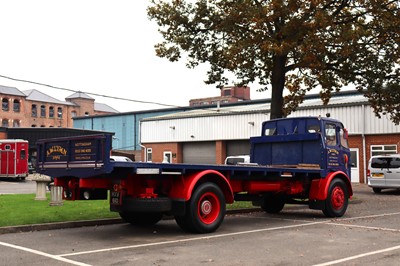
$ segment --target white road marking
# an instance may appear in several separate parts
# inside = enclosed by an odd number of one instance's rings
[[[400,213],[400,212],[395,212],[393,213],[386,213],[382,214],[370,215],[358,217],[342,218],[341,217],[340,221],[351,220],[367,219],[370,218],[378,218],[382,217],[387,216],[399,215]]]
[[[319,224],[352,227],[357,228],[400,232],[400,230],[380,227],[374,227],[339,223],[347,220],[358,220],[372,218],[377,218],[381,217],[399,215],[400,211],[394,213],[390,213],[347,218],[340,218],[340,220],[330,219],[317,222],[313,222],[305,220],[299,220],[305,223],[295,225],[267,228],[224,234],[212,235],[176,240],[158,242],[152,243],[118,247],[112,248],[93,250],[71,253],[66,254],[54,255],[24,247],[6,243],[4,242],[0,242],[1,245],[25,251],[57,260],[80,266],[89,266],[91,265],[64,258],[68,256],[75,256],[96,253],[138,248],[171,244],[178,243],[201,240],[206,240],[216,238],[262,232],[286,229],[309,226]],[[378,254],[399,249],[400,249],[400,245],[388,248],[365,253],[319,264],[313,266],[320,266],[333,265],[364,257]],[[272,218],[275,219],[286,220],[298,222],[298,220],[283,218]]]
[[[68,256],[73,256],[87,254],[103,252],[114,251],[126,249],[130,249],[162,245],[178,243],[194,241],[201,240],[207,240],[217,238],[247,234],[254,233],[269,231],[280,230],[284,229],[301,227],[314,225],[324,223],[326,223],[326,221],[322,222],[311,222],[304,224],[286,226],[260,229],[244,231],[232,233],[213,235],[206,236],[200,237],[189,238],[177,240],[165,241],[145,244],[141,244],[128,246],[124,246],[112,248],[93,250],[57,255],[65,257]]]
[[[357,228],[365,229],[378,230],[383,231],[396,232],[400,232],[400,229],[398,229],[385,228],[379,227],[366,226],[358,225],[348,224],[334,223],[325,223],[328,224],[338,226],[348,227]]]
[[[312,265],[315,266],[325,266],[337,264],[346,262],[352,260],[360,258],[378,254],[395,250],[400,249],[400,245],[398,246],[396,246],[384,249],[374,251],[360,254],[358,255],[352,256],[345,258],[328,262]]]
[[[75,261],[61,257],[62,256],[53,255],[43,252],[20,246],[7,243],[3,242],[0,242],[0,245],[16,249],[21,250],[38,255],[50,258],[56,260],[66,262],[74,265],[83,266],[92,266],[89,264],[87,264]]]

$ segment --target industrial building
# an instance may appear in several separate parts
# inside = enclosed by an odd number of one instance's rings
[[[140,138],[145,160],[157,162],[167,161],[171,163],[213,163],[222,164],[227,156],[249,154],[250,150],[249,137],[260,135],[261,122],[269,119],[270,102],[266,101],[262,104],[258,101],[251,101],[246,104],[226,107],[217,107],[209,109],[199,109],[190,111],[143,119],[140,124]],[[366,98],[357,92],[342,92],[332,97],[328,105],[324,105],[317,95],[312,96],[305,100],[297,110],[289,116],[324,116],[328,113],[333,118],[342,121],[349,133],[349,142],[352,154],[352,182],[366,183],[366,168],[368,160],[372,155],[392,153],[397,153],[400,142],[400,127],[391,122],[388,116],[376,117]]]

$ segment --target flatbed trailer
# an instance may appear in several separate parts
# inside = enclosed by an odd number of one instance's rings
[[[268,213],[279,213],[287,203],[296,204],[306,204],[312,209],[322,210],[327,217],[340,217],[344,215],[353,192],[350,180],[350,153],[347,143],[347,132],[341,122],[333,119],[314,117],[303,117],[271,120],[263,123],[261,136],[251,138],[250,163],[233,165],[178,164],[147,162],[110,161],[112,134],[103,134],[42,140],[38,141],[38,155],[37,172],[54,177],[56,186],[62,186],[65,200],[110,199],[110,211],[118,212],[123,219],[133,224],[144,225],[154,224],[161,220],[164,215],[173,215],[178,225],[187,232],[208,233],[216,231],[223,221],[227,205],[237,201],[249,201]]]

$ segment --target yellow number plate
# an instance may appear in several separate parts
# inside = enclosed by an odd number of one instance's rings
[[[372,177],[377,178],[383,178],[384,176],[384,174],[382,173],[374,173],[373,172]]]

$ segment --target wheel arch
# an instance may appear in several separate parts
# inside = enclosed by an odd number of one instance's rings
[[[225,197],[226,203],[233,203],[234,200],[232,187],[226,177],[221,173],[217,171],[213,170],[205,170],[200,172],[192,174],[186,177],[185,178],[185,184],[183,192],[183,196],[186,201],[190,200],[192,194],[194,190],[198,185],[202,183],[209,182],[215,183],[219,187],[220,187]]]
[[[352,197],[353,193],[353,192],[350,180],[347,175],[343,172],[341,171],[336,171],[338,172],[333,172],[328,174],[327,177],[319,179],[313,180],[311,186],[309,197],[310,200],[323,200],[327,199],[328,195],[329,186],[332,181],[334,178],[338,178],[344,181],[346,185],[349,195],[350,199]]]

